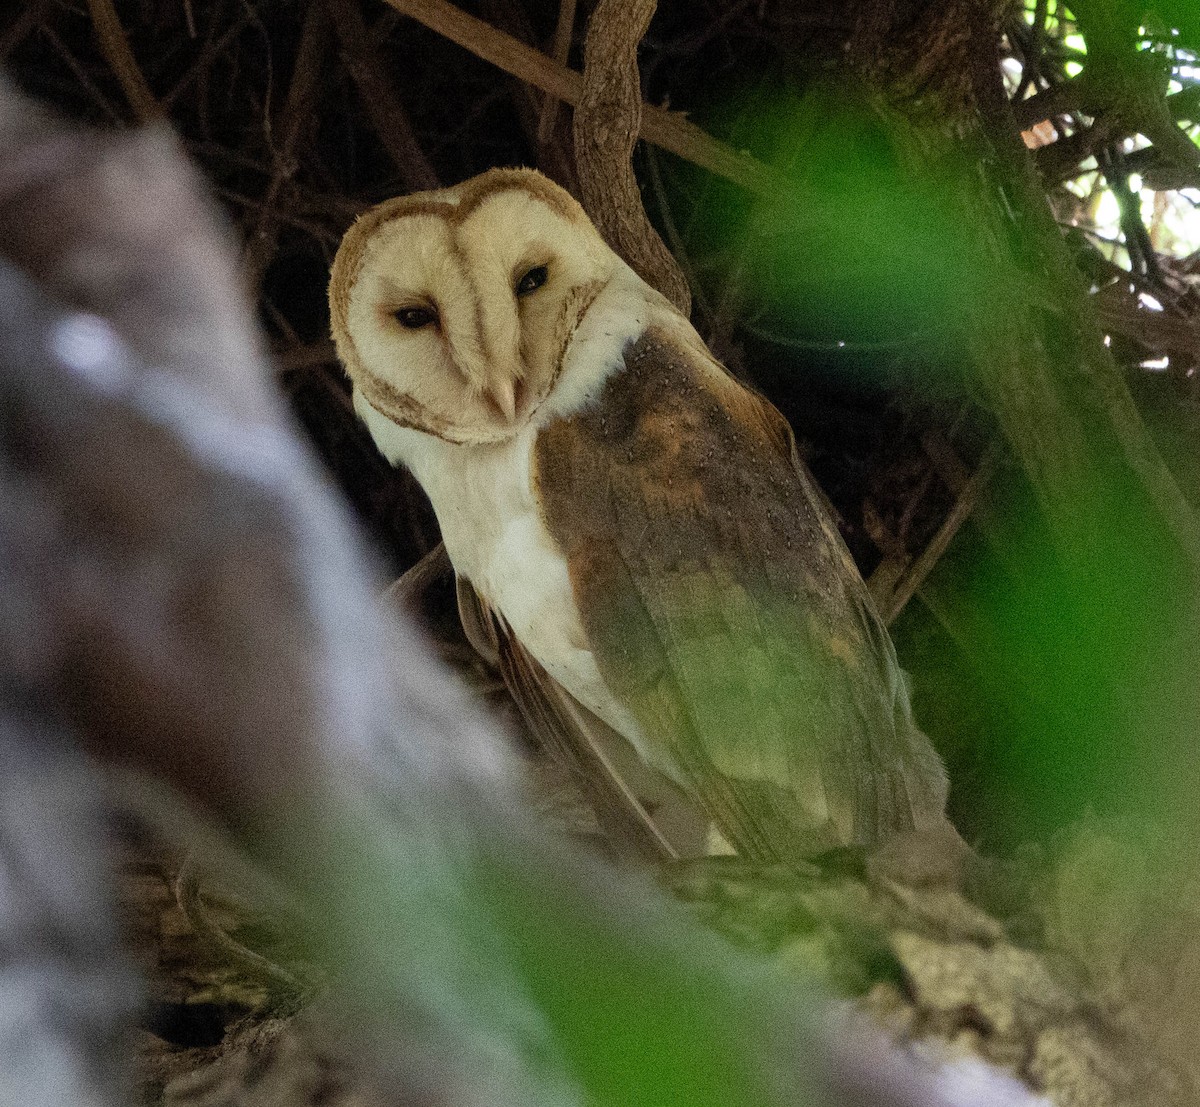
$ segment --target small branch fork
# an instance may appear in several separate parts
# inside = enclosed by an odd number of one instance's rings
[[[884,621],[890,625],[924,584],[962,525],[978,508],[984,492],[1000,466],[1003,453],[998,443],[988,447],[976,468],[955,490],[957,494],[953,505],[935,534],[918,557],[910,560],[898,547],[900,540],[888,535],[886,544],[892,547],[870,578],[868,584]],[[935,460],[935,469],[947,480],[946,464],[938,465]],[[953,456],[947,445],[943,451]]]
[[[578,105],[584,93],[584,80],[581,74],[443,0],[385,0],[395,10],[414,19],[491,64],[571,105]],[[775,174],[759,161],[728,146],[677,114],[643,103],[638,136],[757,194],[772,195],[779,187]]]

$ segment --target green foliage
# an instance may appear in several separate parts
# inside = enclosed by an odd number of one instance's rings
[[[712,971],[718,960],[704,964],[700,950],[683,951],[666,943],[673,929],[662,925],[635,936],[611,925],[615,919],[596,918],[595,907],[558,896],[553,917],[547,915],[543,901],[529,895],[528,874],[498,869],[493,873],[499,929],[506,935],[525,988],[546,1019],[567,1068],[586,1091],[587,1103],[602,1107],[657,1107],[672,1102],[694,1107],[736,1107],[774,1101],[770,1085],[782,1075],[749,1043],[770,1041],[774,1001],[755,1002],[745,980],[739,985],[729,970],[727,949],[718,956],[726,962],[724,972]],[[799,1087],[794,1094],[797,1107],[817,1101],[812,1091]],[[613,905],[637,913],[631,900]]]
[[[963,235],[945,198],[943,167],[930,165],[924,175],[915,174],[903,160],[880,114],[847,83],[817,83],[802,94],[758,93],[747,115],[755,121],[744,137],[749,148],[782,173],[790,187],[758,209],[751,223],[726,227],[729,236],[745,237],[743,272],[748,300],[770,305],[767,326],[788,336],[827,342],[868,343],[940,330],[963,311],[960,298],[970,260]]]
[[[1024,532],[1005,553],[1005,564],[990,556],[976,564],[970,594],[977,605],[981,631],[974,647],[986,690],[1007,708],[1008,720],[995,749],[1000,791],[1022,796],[1020,816],[1007,831],[1015,838],[1050,832],[1090,810],[1102,816],[1137,818],[1146,827],[1172,816],[1164,789],[1198,719],[1181,728],[1184,712],[1195,708],[1178,699],[1181,677],[1195,657],[1194,644],[1185,650],[1191,620],[1181,568],[1171,557],[1172,543],[1132,497],[1115,488],[1096,487],[1091,503],[1079,503],[1080,516],[1111,520],[1106,540],[1063,551],[1050,548],[1038,520],[1026,519]]]

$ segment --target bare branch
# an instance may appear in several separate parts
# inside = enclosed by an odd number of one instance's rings
[[[0,34],[0,61],[4,60],[36,28],[41,24],[50,6],[49,0],[32,0]]]
[[[990,447],[958,496],[936,533],[918,558],[905,569],[888,597],[879,603],[880,613],[887,624],[893,622],[928,577],[962,525],[973,513],[984,490],[999,466],[1002,454],[998,447]]]
[[[572,105],[578,104],[584,88],[581,75],[443,0],[385,0],[396,10],[415,19],[484,60]],[[772,195],[779,187],[775,174],[767,167],[750,156],[734,150],[689,122],[679,113],[673,113],[644,104],[638,136],[751,191],[765,195]]]
[[[573,125],[576,160],[583,206],[606,240],[640,276],[670,299],[685,315],[690,312],[691,295],[685,276],[646,216],[630,160],[637,138],[642,108],[636,50],[657,6],[656,0],[601,0],[590,21],[586,45],[582,96],[577,105]]]
[[[560,4],[553,45],[552,58],[556,64],[565,67],[567,63],[576,14],[576,0],[560,0]],[[559,100],[552,94],[546,92],[539,121],[538,134],[539,144],[544,145],[550,140],[557,120],[559,109]]]
[[[423,191],[440,187],[437,176],[417,141],[407,114],[397,95],[379,55],[377,47],[369,36],[356,0],[324,0],[342,47],[342,57],[360,93],[362,102],[380,139],[396,166],[406,189],[410,191]]]
[[[118,80],[129,104],[140,123],[147,123],[162,118],[163,112],[134,57],[132,50],[111,0],[87,0],[101,50]]]
[[[244,280],[251,291],[255,293],[277,246],[280,219],[275,208],[281,189],[296,171],[294,152],[303,128],[310,121],[318,87],[321,65],[327,42],[325,15],[321,0],[310,0],[304,20],[294,70],[276,131],[282,136],[274,155],[273,169],[243,255]]]

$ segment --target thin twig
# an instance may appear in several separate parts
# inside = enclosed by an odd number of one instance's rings
[[[410,611],[416,608],[427,590],[434,584],[450,575],[454,570],[443,542],[439,543],[399,577],[385,592],[385,599],[399,608]]]
[[[897,582],[890,596],[880,605],[880,612],[886,623],[891,624],[932,571],[949,546],[954,536],[975,509],[984,490],[999,467],[1003,453],[998,446],[988,448],[975,471],[956,499],[954,504],[935,535],[918,558],[911,563]]]
[[[461,10],[444,0],[385,0],[391,6],[508,73],[575,106],[582,95],[582,75],[553,61],[542,53]],[[762,196],[777,195],[781,185],[775,173],[751,156],[736,151],[677,114],[650,105],[643,105],[639,137]]]
[[[78,82],[80,86],[107,117],[115,124],[119,125],[123,123],[122,115],[117,109],[89,77],[82,66],[59,36],[48,26],[43,26],[40,33],[61,58]]]
[[[1019,103],[1024,97],[1025,92],[1030,85],[1037,89],[1037,81],[1040,74],[1040,58],[1044,36],[1048,4],[1048,0],[1036,0],[1035,9],[1029,42],[1027,43],[1015,100]]]
[[[243,255],[244,278],[249,289],[256,291],[276,249],[282,217],[275,209],[282,186],[296,173],[295,148],[304,125],[311,121],[326,42],[325,12],[320,0],[310,0],[305,16],[291,82],[288,89],[277,130],[281,137],[279,147],[274,150],[273,169]]]
[[[223,53],[225,49],[251,22],[251,14],[243,11],[238,19],[218,38],[213,38],[211,32],[208,39],[187,71],[161,100],[165,109],[171,107],[179,96],[187,89],[198,76],[207,72],[212,63]]]
[[[4,61],[24,40],[36,28],[42,23],[50,5],[49,0],[33,0],[12,22],[0,35],[0,62]]]
[[[279,309],[272,298],[264,293],[260,295],[260,306],[270,321],[276,325],[283,336],[284,340],[292,346],[299,346],[302,342],[296,330]]]
[[[329,228],[280,208],[270,208],[270,214],[279,222],[296,228],[308,234],[316,241],[332,245],[340,241],[340,234]],[[262,213],[268,210],[261,201],[226,188],[215,186],[212,191],[217,195],[257,213]]]
[[[707,318],[712,318],[712,308],[704,294],[682,237],[679,232],[671,210],[657,155],[652,147],[648,147],[646,160],[658,210],[671,250],[686,278],[694,299]]]
[[[971,471],[958,455],[949,438],[937,431],[928,430],[921,437],[922,449],[930,460],[938,477],[955,496],[961,495],[970,483]],[[973,517],[974,524],[992,548],[1003,556],[1008,548],[995,513],[987,502],[980,502],[976,507]]]
[[[199,938],[228,958],[247,974],[261,981],[273,990],[293,994],[304,991],[304,984],[293,974],[262,955],[234,940],[210,917],[202,901],[199,884],[194,865],[194,854],[188,853],[174,883],[176,902]]]
[[[560,0],[559,9],[551,56],[556,64],[565,67],[568,60],[576,13],[576,0]],[[550,141],[557,123],[560,100],[551,93],[546,93],[540,115],[537,134],[539,146],[543,146]]]
[[[417,141],[407,114],[396,92],[363,20],[357,0],[324,0],[342,48],[343,60],[360,94],[362,103],[382,143],[395,164],[406,190],[423,191],[439,188],[440,184],[437,175]]]
[[[314,343],[290,346],[274,353],[273,360],[279,371],[285,373],[320,365],[337,363],[336,348],[331,340],[323,340]]]
[[[129,43],[111,0],[87,0],[101,51],[114,73],[137,120],[144,124],[160,119],[164,114],[135,59]]]

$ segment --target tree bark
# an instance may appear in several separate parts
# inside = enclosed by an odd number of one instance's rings
[[[574,114],[575,156],[583,207],[611,247],[628,262],[640,276],[674,303],[686,315],[690,312],[691,293],[682,270],[648,220],[630,160],[641,123],[642,103],[636,50],[657,6],[657,0],[600,0],[590,20],[586,44],[582,93]]]

